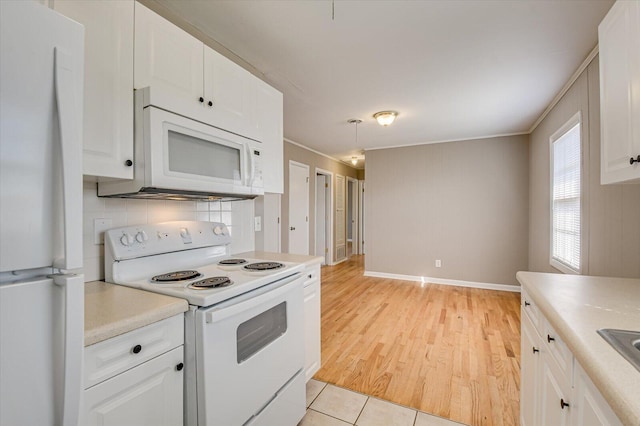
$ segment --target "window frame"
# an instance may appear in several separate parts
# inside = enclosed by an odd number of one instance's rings
[[[584,153],[583,124],[581,111],[578,111],[557,130],[549,137],[550,168],[549,219],[549,264],[554,268],[566,274],[581,274],[585,269],[584,261],[585,237],[584,220],[585,216],[584,207],[584,199],[585,195],[584,184]],[[553,215],[554,199],[554,143],[576,126],[579,125],[580,154],[580,197],[579,201],[580,207],[580,234],[579,238],[580,244],[579,266],[576,270],[566,264],[561,262],[554,257],[553,245],[554,225]]]

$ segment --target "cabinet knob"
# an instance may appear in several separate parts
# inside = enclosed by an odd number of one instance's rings
[[[213,106],[213,102],[212,101],[208,101],[208,106],[212,107]]]
[[[563,408],[568,407],[570,406],[569,403],[565,402],[561,397],[560,403],[561,409],[565,409]]]
[[[181,371],[184,367],[184,364],[182,363],[180,363],[176,365],[176,369],[177,371]]]
[[[137,354],[141,352],[142,348],[142,346],[138,344],[139,345],[135,345],[132,349],[132,352],[135,354]]]
[[[311,279],[312,278],[312,274],[308,274],[308,278]]]
[[[532,347],[532,350],[534,354],[539,352],[539,349],[535,347]]]
[[[640,156],[639,154],[636,158],[632,157],[631,157],[629,161],[630,163],[630,165],[632,165],[637,162],[638,163],[640,163]]]
[[[555,341],[555,338],[550,336],[551,335],[547,334],[547,339],[548,343],[552,343],[550,342]]]
[[[125,162],[125,166],[130,167],[133,165],[133,164],[132,160],[128,159]]]
[[[203,103],[204,102],[204,98],[203,97],[199,97],[199,99],[198,99],[200,103]]]
[[[290,230],[293,231],[297,228],[294,227],[290,227]]]

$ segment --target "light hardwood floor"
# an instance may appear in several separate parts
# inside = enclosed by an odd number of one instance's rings
[[[470,425],[517,425],[519,421],[520,321],[519,293],[505,292],[364,277],[364,256],[354,256],[348,261],[335,266],[323,266],[321,311],[322,329],[322,369],[315,375],[316,379]]]

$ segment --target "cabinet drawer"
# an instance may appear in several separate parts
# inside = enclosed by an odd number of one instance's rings
[[[555,361],[560,369],[562,373],[569,383],[571,383],[573,368],[572,364],[573,360],[573,356],[570,350],[549,323],[543,317],[542,322],[541,335],[548,352]]]
[[[319,265],[315,265],[311,267],[309,267],[303,272],[305,280],[304,284],[304,288],[315,282],[320,280],[320,269]]]
[[[184,325],[183,314],[157,322],[130,332],[98,343],[85,348],[84,388],[87,389],[103,381],[166,352],[183,344]]]
[[[522,289],[521,296],[521,304],[522,312],[527,314],[529,318],[538,331],[540,329],[540,315],[539,311],[537,307],[531,298],[524,289]]]

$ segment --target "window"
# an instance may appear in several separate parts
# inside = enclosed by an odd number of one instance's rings
[[[581,134],[580,129],[581,117],[579,112],[550,137],[551,149],[551,257],[550,264],[565,273],[581,273]]]

